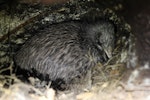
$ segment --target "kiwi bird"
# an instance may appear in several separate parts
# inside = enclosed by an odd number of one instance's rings
[[[22,69],[29,71],[35,70],[36,72],[41,74],[44,76],[48,76],[50,80],[54,81],[58,79],[61,79],[68,83],[74,78],[76,77],[85,75],[90,68],[94,67],[97,62],[101,62],[102,63],[108,60],[112,55],[112,51],[114,47],[114,26],[111,22],[103,20],[99,20],[101,21],[93,22],[87,22],[73,21],[60,23],[51,25],[48,27],[41,30],[35,35],[26,42],[25,43],[21,48],[21,49],[17,51],[14,57],[14,60],[17,66],[18,66]]]

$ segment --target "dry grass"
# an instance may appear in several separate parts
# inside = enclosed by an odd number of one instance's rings
[[[56,94],[56,91],[50,88],[47,88],[50,86],[45,86],[45,88],[35,88],[37,87],[33,85],[35,84],[24,83],[19,80],[15,75],[16,74],[12,73],[9,75],[0,75],[0,81],[1,79],[0,86],[0,100],[150,100],[150,91],[126,91],[122,85],[120,83],[121,78],[122,80],[122,76],[120,76],[119,71],[118,69],[122,67],[124,68],[124,64],[120,64],[110,65],[105,66],[105,70],[100,69],[102,68],[101,64],[98,64],[97,68],[99,68],[99,74],[96,74],[91,77],[103,78],[106,81],[98,81],[101,79],[97,79],[90,89],[86,89],[83,91],[78,93],[72,90],[62,91],[58,91]],[[0,71],[1,73],[5,70],[12,70],[12,63],[9,67]],[[100,74],[104,76],[97,76],[95,75],[99,75]],[[36,81],[33,79],[32,78],[33,82],[31,83],[33,83]],[[7,85],[9,87],[6,87],[6,83]],[[106,74],[107,71],[107,76]],[[13,85],[12,83],[13,81]]]

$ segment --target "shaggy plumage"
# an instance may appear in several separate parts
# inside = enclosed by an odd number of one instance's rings
[[[71,80],[75,78],[80,76],[84,76],[90,68],[94,67],[97,62],[105,62],[110,56],[111,58],[111,54],[114,44],[114,28],[113,24],[107,21],[101,20],[101,21],[89,23],[85,22],[74,21],[61,23],[52,25],[42,30],[26,42],[16,54],[14,58],[16,64],[22,69],[24,69],[30,71],[34,70],[43,75],[44,76],[48,75],[49,79],[53,81],[60,79],[64,80],[66,83],[70,83]]]

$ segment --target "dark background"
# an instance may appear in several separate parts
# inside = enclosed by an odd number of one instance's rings
[[[133,32],[136,38],[136,46],[137,56],[138,54],[140,64],[144,64],[145,62],[149,62],[150,64],[150,5],[149,7],[150,3],[150,0],[125,0],[124,4],[123,4],[125,8],[124,7],[124,11],[125,11],[123,15],[125,19],[131,26]]]

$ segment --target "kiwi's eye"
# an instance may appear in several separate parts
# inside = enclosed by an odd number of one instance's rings
[[[97,38],[96,43],[100,45],[102,44],[102,43],[99,38],[98,40]]]
[[[113,36],[111,36],[110,39],[113,40]]]
[[[99,41],[102,45],[105,41],[104,40],[104,38],[99,38]]]

